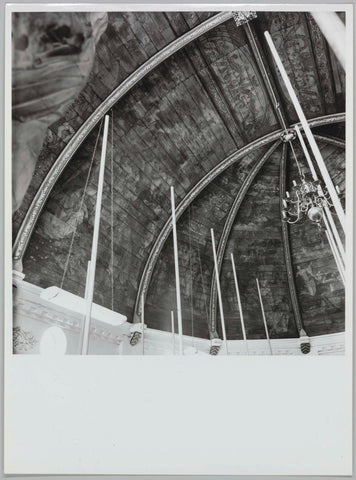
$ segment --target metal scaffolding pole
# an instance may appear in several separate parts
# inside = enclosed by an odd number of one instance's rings
[[[183,344],[182,318],[181,309],[181,301],[180,284],[179,273],[178,252],[177,239],[176,222],[175,205],[174,192],[174,188],[175,187],[171,186],[171,202],[172,216],[173,238],[174,253],[175,271],[176,290],[177,310],[178,327],[179,341],[179,351],[180,355],[184,355]]]
[[[325,37],[329,45],[335,54],[340,63],[344,70],[346,65],[346,28],[343,22],[337,14],[336,12],[318,11],[310,12]]]
[[[211,234],[213,253],[215,269],[216,282],[217,284],[218,298],[220,314],[222,329],[223,339],[225,347],[226,353],[228,356],[228,348],[226,335],[225,324],[223,308],[222,301],[221,291],[219,277],[219,271],[217,261],[215,242],[213,229],[211,229]]]
[[[94,224],[94,228],[90,266],[88,270],[89,276],[88,274],[86,289],[87,294],[86,299],[86,311],[83,335],[83,340],[81,352],[83,356],[88,354],[88,350],[90,329],[91,315],[93,300],[97,255],[99,231],[100,226],[101,210],[102,198],[104,179],[105,166],[108,132],[109,120],[109,116],[106,114],[105,119],[103,137],[103,142],[101,156],[96,204]]]
[[[270,35],[268,31],[265,31],[264,34],[273,56],[281,75],[298,116],[306,135],[324,182],[327,188],[342,228],[345,229],[345,213],[340,200],[321,154],[300,104],[281,60]]]
[[[248,355],[249,353],[248,344],[246,334],[244,321],[242,308],[239,290],[238,282],[237,278],[235,265],[233,253],[231,253],[231,260],[234,279],[239,310],[242,329],[244,341],[245,341],[246,351]]]
[[[259,282],[257,278],[256,279],[257,286],[259,297],[260,303],[263,319],[266,335],[267,340],[269,345],[270,353],[270,355],[273,355],[271,343],[270,341],[268,329],[265,314],[264,307],[261,294]]]

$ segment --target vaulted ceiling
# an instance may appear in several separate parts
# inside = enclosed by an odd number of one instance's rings
[[[178,236],[184,334],[207,338],[219,331],[210,229],[214,229],[221,271],[220,275],[228,339],[242,338],[229,254],[234,253],[248,338],[265,337],[255,280],[259,277],[271,338],[296,337],[302,325],[310,336],[344,330],[344,292],[325,235],[311,222],[289,227],[281,223],[280,204],[282,195],[297,173],[290,146],[280,140],[281,121],[292,126],[298,119],[264,40],[263,31],[270,32],[315,135],[334,182],[344,191],[344,120],[345,100],[344,73],[309,13],[259,12],[256,19],[238,27],[232,17],[203,32],[197,38],[165,58],[122,95],[112,106],[94,301],[110,308],[112,300],[111,269],[112,234],[113,238],[114,308],[132,321],[139,319],[139,294],[145,293],[145,322],[152,328],[170,330],[170,310],[176,310],[172,237],[170,229],[170,186],[174,185],[178,210]],[[61,118],[50,126],[29,187],[20,208],[14,213],[14,238],[21,239],[31,205],[52,167],[90,117],[137,69],[179,38],[199,25],[216,17],[217,12],[111,12],[108,25],[97,46],[93,69],[87,84]],[[63,287],[83,296],[87,265],[90,256],[101,142],[99,115],[93,128],[89,128],[50,192],[22,258],[26,279],[42,287],[60,285],[76,221],[78,226]],[[93,166],[82,208],[80,204],[92,157]],[[302,164],[303,156],[295,140],[293,145]],[[276,110],[274,94],[281,108]]]

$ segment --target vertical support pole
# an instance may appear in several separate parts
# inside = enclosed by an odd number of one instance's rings
[[[345,251],[338,232],[333,218],[329,208],[328,205],[324,205],[324,210],[329,223],[331,228],[332,233],[336,243],[338,250],[339,253],[341,257],[343,265],[345,265],[346,258],[345,257]]]
[[[221,292],[219,276],[219,271],[217,261],[215,242],[213,229],[211,229],[211,237],[212,241],[213,253],[215,269],[215,273],[217,288],[219,305],[219,309],[220,313],[222,329],[223,339],[225,346],[226,353],[228,356],[228,348],[226,334],[224,316],[223,309]]]
[[[83,336],[82,355],[87,355],[88,351],[90,327],[91,315],[93,299],[96,266],[98,242],[100,223],[102,198],[104,179],[106,154],[109,122],[109,116],[106,114],[105,119],[103,137],[103,142],[101,156],[96,204],[93,239],[91,256],[89,282],[87,286],[87,296],[86,300],[87,302],[85,319]]]
[[[345,270],[338,250],[333,236],[326,216],[324,212],[323,213],[323,219],[326,229],[326,235],[328,240],[337,266],[343,283],[345,286]]]
[[[172,340],[172,354],[175,355],[175,337],[174,320],[174,313],[175,312],[171,311],[171,322]]]
[[[270,351],[270,355],[272,355],[273,354],[270,340],[269,335],[267,324],[265,316],[264,308],[261,294],[259,282],[257,278],[256,279],[257,286],[259,297],[260,303],[263,319],[265,329],[266,333],[266,337],[268,342]]]
[[[178,252],[177,239],[176,222],[175,205],[174,192],[174,188],[175,187],[171,186],[171,202],[172,214],[173,240],[174,252],[175,272],[176,290],[177,312],[178,325],[179,343],[179,354],[184,356],[183,345],[182,317],[181,308],[181,303],[180,284],[179,273]]]
[[[342,266],[340,264],[340,260],[336,251],[336,246],[333,239],[330,234],[328,230],[325,230],[326,236],[328,240],[333,256],[339,271],[340,277],[344,285],[345,285],[345,279]]]
[[[283,144],[282,155],[280,165],[280,174],[279,189],[281,220],[281,226],[283,249],[289,291],[293,314],[295,323],[299,336],[303,336],[305,333],[302,316],[299,304],[296,288],[294,271],[291,254],[290,243],[290,237],[289,224],[283,221],[282,210],[283,202],[283,198],[286,193],[286,174],[287,154],[288,148],[286,143]]]
[[[343,229],[345,229],[345,213],[340,200],[321,154],[300,104],[298,99],[277,51],[275,47],[272,39],[268,31],[264,32],[268,44],[282,77],[303,128],[322,176],[329,193],[340,222]]]
[[[312,174],[313,181],[317,181],[318,179],[314,166],[305,143],[299,127],[298,125],[295,125],[295,129],[299,140],[303,150],[303,152],[307,160],[308,165],[310,170]]]
[[[144,293],[142,293],[141,300],[141,318],[142,336],[142,355],[144,355],[144,319]]]
[[[233,253],[231,253],[231,260],[234,279],[239,310],[241,323],[242,327],[243,337],[245,342],[247,355],[249,355],[248,343],[247,340],[245,328],[243,315],[241,302],[238,284],[234,259]]]
[[[85,288],[84,299],[87,300],[89,283],[90,281],[90,266],[91,262],[89,261],[88,260],[87,268],[86,283]],[[83,325],[80,333],[79,344],[79,353],[81,353],[82,352],[84,335],[84,331],[85,317],[83,317]]]
[[[323,207],[329,221],[332,231],[334,237],[338,247],[338,249],[343,260],[345,263],[345,253],[343,245],[336,227],[334,220],[332,216],[329,208],[326,203]],[[296,124],[295,129],[296,131],[309,167],[311,171],[313,180],[318,182],[318,178],[311,159],[302,135],[298,126]]]

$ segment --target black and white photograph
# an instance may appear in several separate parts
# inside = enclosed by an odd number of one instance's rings
[[[335,355],[344,353],[345,309],[345,13],[341,12],[281,12],[275,11],[191,12],[17,12],[12,16],[12,167],[14,316],[13,321],[13,352],[19,354],[47,353],[129,355]]]
[[[7,4],[5,20],[5,300],[5,416],[5,474],[156,475],[349,475],[352,471],[353,203],[353,7],[345,4],[176,4]]]

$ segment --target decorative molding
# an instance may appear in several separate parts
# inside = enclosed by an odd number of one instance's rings
[[[17,287],[18,284],[21,284],[25,277],[25,274],[21,272],[23,271],[12,270],[12,284]]]
[[[345,333],[339,333],[310,337],[310,355],[341,355],[345,353]],[[152,329],[148,328],[145,332],[145,338],[144,355],[173,355],[171,332]],[[213,342],[207,339],[195,338],[183,335],[183,346],[185,355],[210,355],[214,356],[215,353],[219,355],[225,355],[225,350],[220,348],[220,352],[211,352],[212,347],[220,347],[223,341],[219,340]],[[291,355],[302,356],[299,338],[287,338],[285,339],[271,339],[271,344],[274,355]],[[270,356],[269,345],[265,339],[248,340],[249,350],[249,355]],[[246,356],[246,345],[244,340],[227,340],[228,345],[229,355],[237,355]],[[125,355],[142,355],[142,345],[131,346],[129,342],[129,336],[124,335],[120,354]],[[176,334],[176,342],[178,338]]]
[[[79,332],[79,324],[74,323],[78,319],[71,317],[65,320],[61,312],[53,309],[49,310],[46,305],[39,304],[39,293],[42,289],[23,280],[20,292],[21,298],[15,300],[21,304],[14,307],[20,315],[50,325],[56,325],[64,329],[69,329],[75,332]],[[130,346],[130,327],[137,327],[128,323],[124,326],[116,327],[115,333],[103,329],[98,325],[93,326],[91,333],[97,338],[111,344],[117,345],[116,354],[129,355],[142,355],[142,345]],[[339,355],[345,353],[345,334],[342,332],[334,334],[324,335],[309,338],[311,348],[310,355]],[[145,328],[145,344],[144,349],[145,355],[173,355],[171,332]],[[183,335],[183,343],[185,355],[209,355],[211,346],[220,342],[212,342],[208,339],[194,337]],[[14,341],[14,353],[32,353],[31,351],[38,343],[37,338],[31,338],[32,333],[25,330],[20,325],[15,325],[14,338],[16,337],[16,350]],[[302,355],[300,348],[300,338],[291,338],[287,339],[271,339],[273,355]],[[264,340],[249,340],[249,355],[269,355],[268,343]],[[229,355],[246,355],[245,340],[228,340]],[[179,335],[175,334],[176,343]]]
[[[144,355],[173,355],[172,333],[170,332],[148,328],[145,329],[144,344]],[[183,335],[183,347],[185,356],[200,354],[205,354],[206,356],[209,352],[210,342],[209,340],[197,337],[192,338],[191,336]],[[130,334],[126,335],[123,335],[123,340],[121,354],[126,355],[143,355],[142,343],[132,345],[130,342]],[[175,352],[178,352],[177,346],[178,342],[178,335],[176,332],[175,337]]]
[[[130,345],[133,346],[137,345],[139,342],[141,338],[142,334],[141,332],[136,331],[132,333],[130,339]]]
[[[142,327],[142,323],[137,323],[131,325],[130,330],[131,335],[130,338],[130,346],[134,346],[138,344],[142,337],[143,331],[147,330],[147,326],[145,323]]]
[[[22,273],[23,271],[22,257],[18,259],[17,260],[13,259],[13,271],[18,271],[16,272]]]
[[[249,11],[245,10],[247,11],[236,11],[232,12],[232,16],[235,22],[237,27],[238,27],[249,22],[254,19],[258,17],[256,11]]]
[[[63,329],[71,331],[74,333],[79,334],[81,330],[81,326],[83,319],[80,314],[71,314],[66,310],[42,300],[39,296],[43,290],[42,288],[25,281],[18,284],[18,288],[14,297],[14,307],[13,318],[15,325],[20,320],[26,318],[41,322],[51,326],[56,325]],[[99,322],[93,322],[90,331],[91,335],[103,341],[116,344],[120,343],[122,334],[129,330],[129,324],[124,324],[117,327],[108,328]]]
[[[223,343],[223,341],[219,338],[215,338],[211,340],[211,342],[209,354],[214,356],[218,355],[219,352]]]
[[[254,141],[238,150],[223,160],[205,175],[188,193],[184,198],[176,207],[176,220],[178,221],[181,216],[194,199],[200,194],[207,185],[211,182],[221,173],[242,158],[256,150],[274,141],[279,140],[283,130],[277,130],[269,134]],[[172,218],[170,216],[163,227],[156,240],[151,250],[143,271],[140,281],[135,303],[134,316],[132,320],[134,322],[140,321],[141,303],[142,295],[146,296],[149,284],[154,268],[165,242],[170,234],[172,229]],[[308,122],[311,128],[329,124],[338,123],[345,121],[345,113],[341,113],[310,119]],[[301,126],[300,122],[290,126],[291,129],[296,125]]]
[[[332,344],[334,345],[329,345],[318,347],[315,353],[313,354],[320,355],[344,355],[345,353],[345,345],[343,344]]]
[[[301,352],[304,354],[309,354],[311,349],[310,339],[307,335],[304,329],[302,329],[299,333],[300,337],[299,339]]]
[[[289,229],[289,225],[282,220],[282,207],[283,209],[282,201],[285,196],[286,186],[286,175],[287,153],[287,144],[283,144],[283,148],[280,166],[280,178],[279,193],[280,213],[283,248],[288,282],[289,292],[296,326],[299,333],[303,330],[303,323],[296,290],[294,273],[290,250]]]
[[[33,303],[26,299],[17,299],[15,308],[14,309],[14,321],[17,322],[21,319],[26,318],[30,318],[33,320],[39,321],[51,326],[58,326],[63,329],[78,334],[81,332],[81,319],[74,316],[70,316],[67,312],[63,314],[39,303]],[[96,324],[95,326],[91,326],[90,331],[91,335],[103,341],[116,344],[120,342],[120,335],[117,335],[113,332]]]
[[[242,185],[233,203],[223,227],[223,230],[219,240],[217,251],[217,261],[219,276],[221,271],[223,260],[228,239],[234,222],[239,209],[253,181],[260,170],[280,144],[280,141],[276,141],[260,159],[256,163],[249,172]],[[210,296],[209,317],[210,328],[211,332],[216,332],[217,300],[217,291],[215,270],[213,270],[211,282]]]
[[[25,353],[33,349],[38,342],[31,332],[24,330],[18,326],[13,327],[13,353],[18,354]]]
[[[292,141],[296,139],[297,134],[295,130],[296,129],[287,129],[281,133],[280,138],[283,143],[291,142]]]
[[[22,259],[25,250],[40,213],[53,187],[69,161],[85,139],[105,114],[132,88],[149,73],[161,63],[191,42],[212,29],[230,19],[233,13],[229,12],[221,12],[202,23],[172,42],[153,56],[124,80],[97,108],[81,126],[73,136],[58,157],[39,188],[29,208],[23,221],[14,244],[13,255],[15,261]]]

